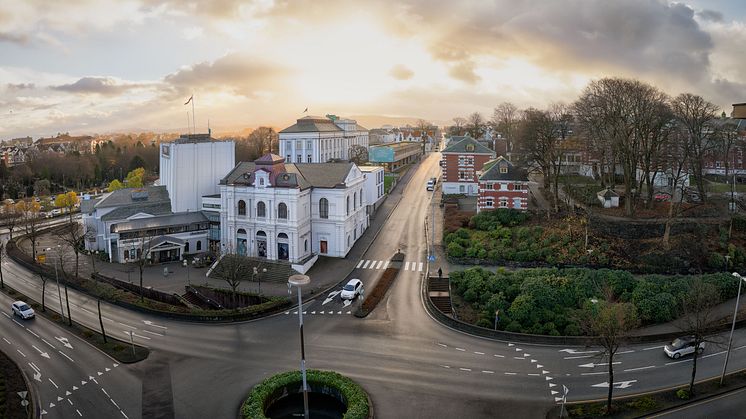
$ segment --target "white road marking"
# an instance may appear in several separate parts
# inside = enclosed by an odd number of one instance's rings
[[[494,374],[494,371],[486,370],[482,370],[482,373],[490,374]]]
[[[459,368],[460,370],[469,372],[473,370],[470,369],[468,368]]]
[[[600,352],[598,350],[584,351],[578,351],[574,349],[561,349],[563,350],[559,350],[559,352],[565,352],[568,354],[574,355],[579,354],[587,354],[596,353]]]
[[[73,403],[70,399],[66,399],[72,407]]]
[[[667,365],[672,365],[680,363],[687,362],[691,361],[693,359],[686,359],[684,360],[671,362],[664,364]]]
[[[513,358],[518,360],[522,360],[525,358],[521,357],[514,356]]]
[[[61,351],[58,351],[59,353],[72,362],[76,362],[74,360],[67,355]]]
[[[40,338],[40,336],[31,330],[27,328],[26,329],[27,331],[33,335],[38,338]]]
[[[580,374],[581,376],[592,375],[608,374],[608,371],[603,371],[601,372],[583,373]]]
[[[626,350],[628,351],[623,351],[615,353],[618,355],[621,354],[633,353],[636,351],[632,350]]]
[[[7,318],[11,318],[10,315],[6,314],[8,313],[3,312],[2,314],[6,316]]]
[[[607,366],[610,364],[608,363],[587,363],[589,364],[584,364],[578,365],[578,367],[585,368],[593,368],[599,366]],[[621,362],[613,362],[612,365],[616,365],[621,364]]]
[[[662,346],[658,346],[646,348],[641,349],[644,351],[650,350],[659,349],[664,347],[664,345],[660,345]]]
[[[448,347],[446,344],[438,343],[439,346],[444,347]]]
[[[494,357],[504,358],[504,355],[494,354]]]
[[[5,338],[2,339],[8,344],[11,344],[11,342]]]
[[[460,351],[465,352],[465,349],[461,348],[457,348],[459,347],[455,348],[456,350]]]
[[[110,400],[119,410],[120,408],[114,400],[110,398]]]
[[[158,328],[165,329],[163,330],[168,329],[168,327],[156,324],[155,324],[151,321],[147,320],[143,320],[143,324],[144,322],[146,325]]]
[[[474,351],[474,354],[483,355],[486,353],[482,352]]]
[[[59,388],[57,384],[50,378],[48,378],[48,380],[54,387],[58,389]]]
[[[366,269],[371,261],[370,260],[366,260],[362,268],[362,269]]]
[[[424,263],[422,262],[420,262],[419,265],[419,272],[422,272],[423,271],[423,267]]]
[[[154,335],[163,337],[165,335],[157,333],[156,332],[152,332],[147,330],[143,330],[144,333],[148,333]]]
[[[80,416],[82,417],[83,416],[81,412],[77,409],[76,410],[76,411],[79,415]]]
[[[706,358],[714,356],[720,355],[726,352],[727,351],[722,351],[720,352],[719,352],[699,357],[705,359]]]
[[[376,264],[378,261],[373,260],[368,269],[375,269]]]
[[[596,355],[583,355],[581,356],[565,357],[562,359],[569,360],[576,359],[589,358],[594,356]]]
[[[409,263],[411,263],[407,261],[406,263],[405,261],[405,270],[404,268],[405,272],[407,270],[409,270]]]
[[[138,337],[144,339],[151,340],[151,338],[145,336],[139,335],[135,333],[132,333],[133,336]],[[128,331],[122,331],[125,335],[129,336],[130,332]]]
[[[376,269],[380,269],[382,266],[384,262],[385,261],[379,261],[379,262],[376,267]]]
[[[745,348],[746,348],[746,345],[744,345],[734,348],[734,350],[739,350]]]
[[[101,388],[102,391],[106,396],[111,398],[111,397],[104,388]]]
[[[119,322],[116,323],[120,323],[118,324],[122,325],[130,329],[135,330],[139,330],[136,327],[132,326]]]
[[[53,348],[54,349],[56,349],[56,347],[47,341],[43,338],[40,339],[49,346]]]
[[[630,372],[635,371],[648,369],[653,368],[655,368],[655,366],[651,366],[653,365],[649,366],[641,367],[628,369],[622,370],[625,372]]]
[[[127,415],[121,410],[120,409],[120,413],[126,418],[124,419],[129,419]]]
[[[17,353],[18,351],[25,359],[26,355],[24,353],[17,349]]]
[[[531,376],[537,376],[537,377],[541,375],[537,373],[529,373],[526,375]]]
[[[444,368],[450,369],[450,366],[446,365],[439,365]]]
[[[357,266],[356,267],[356,268],[360,268],[365,261],[366,260],[360,260]]]
[[[517,375],[517,373],[513,372],[504,372],[505,375]]]
[[[389,263],[388,259],[387,262],[386,260],[382,268],[385,269],[387,269],[389,264]]]

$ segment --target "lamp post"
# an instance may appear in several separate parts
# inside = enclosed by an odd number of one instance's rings
[[[59,283],[57,267],[57,259],[54,259],[54,265],[56,284],[58,289],[58,293],[60,306],[60,316],[61,314],[63,321],[65,317],[61,294],[61,289]],[[52,248],[47,248],[46,247],[45,252],[51,252]],[[60,247],[59,244],[58,247]]]
[[[723,368],[720,381],[721,387],[723,384],[728,362],[732,344],[733,333],[734,331],[736,320],[739,304],[741,291],[741,287],[743,282],[746,278],[743,278],[738,272],[733,272],[732,275],[737,278],[738,278],[739,282],[738,292],[734,312],[727,350]]]
[[[299,324],[301,351],[301,367],[303,390],[304,412],[304,419],[309,419],[308,392],[307,382],[306,378],[305,357],[303,327],[302,296],[301,288],[310,283],[310,278],[306,275],[297,274],[289,277],[288,282],[289,293],[291,293],[291,287],[294,286],[298,288],[298,304]]]
[[[258,280],[258,295],[261,295],[261,275],[259,275],[260,271],[259,271],[258,267],[254,266],[253,269],[253,278],[257,278]],[[266,273],[267,269],[266,268],[262,268],[261,273]]]

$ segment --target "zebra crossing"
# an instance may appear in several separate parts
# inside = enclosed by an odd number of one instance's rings
[[[376,260],[369,260],[361,259],[355,268],[360,269],[373,269],[377,270],[384,269],[388,268],[390,261]],[[425,265],[424,262],[412,261],[405,261],[403,264],[402,269],[406,271],[424,272]]]

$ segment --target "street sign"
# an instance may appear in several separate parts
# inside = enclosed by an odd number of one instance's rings
[[[44,254],[38,254],[36,257],[38,263],[45,263],[46,259],[46,255]]]
[[[435,255],[430,255],[428,258],[428,259],[430,262],[434,262],[436,259]]]

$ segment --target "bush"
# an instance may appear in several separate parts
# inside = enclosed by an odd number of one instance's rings
[[[689,390],[683,388],[676,391],[676,395],[679,399],[684,400],[689,400],[691,396]]]
[[[643,396],[626,404],[632,408],[643,412],[652,410],[658,408],[658,402],[650,396]]]
[[[349,378],[332,371],[307,370],[307,382],[311,385],[326,386],[338,389],[347,403],[347,410],[343,419],[366,419],[369,414],[368,396],[359,385]],[[297,388],[302,379],[300,371],[289,371],[268,378],[253,387],[241,408],[241,414],[244,419],[267,419],[264,413],[266,401],[291,386]]]
[[[464,257],[465,252],[463,247],[459,244],[455,242],[453,242],[448,244],[447,249],[447,253],[449,257],[457,258],[461,258]]]

